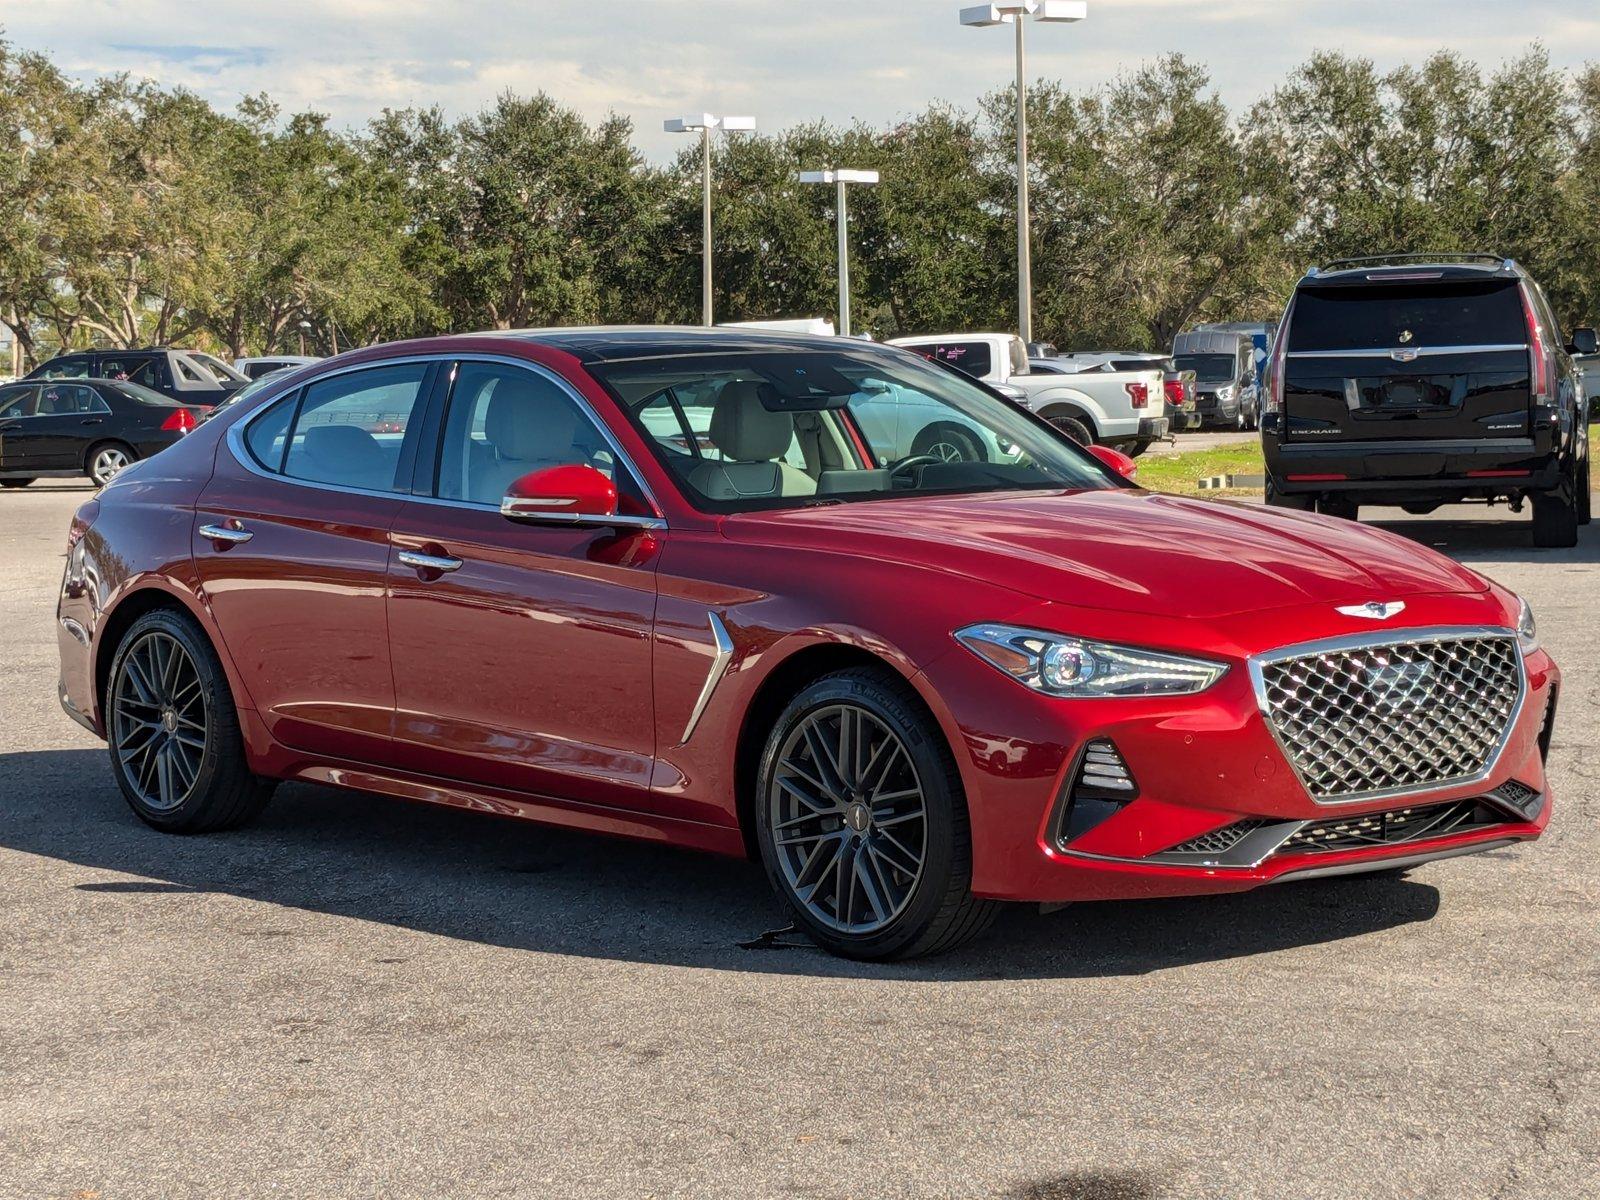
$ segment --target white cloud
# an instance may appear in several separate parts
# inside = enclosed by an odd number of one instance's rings
[[[751,111],[766,129],[818,118],[884,123],[939,99],[966,104],[1011,78],[1008,31],[963,29],[955,19],[960,0],[523,0],[276,0],[270,5],[248,0],[0,0],[0,26],[18,46],[46,51],[75,74],[122,70],[191,88],[222,106],[264,90],[289,109],[315,108],[356,126],[383,108],[438,104],[457,114],[485,105],[501,90],[546,90],[594,119],[613,109],[633,118],[645,153],[663,159],[679,147],[659,122],[682,111]],[[1180,51],[1207,64],[1223,97],[1240,108],[1273,87],[1294,66],[1322,47],[1370,55],[1386,66],[1450,47],[1491,64],[1542,38],[1560,66],[1600,58],[1600,19],[1567,0],[1413,0],[1401,6],[1389,0],[1091,0],[1089,21],[1029,31],[1032,73],[1090,87],[1163,52]]]

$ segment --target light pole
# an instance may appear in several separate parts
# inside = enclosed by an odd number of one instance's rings
[[[710,136],[716,128],[728,132],[745,132],[755,130],[755,119],[748,116],[718,116],[702,113],[666,120],[663,127],[669,133],[699,133],[701,138],[703,207],[702,288],[702,323],[708,327],[713,325],[712,261],[712,170]]]
[[[851,330],[850,282],[849,273],[847,184],[877,184],[881,178],[879,172],[870,170],[829,169],[821,171],[803,171],[798,174],[799,182],[815,184],[835,184],[837,188],[836,209],[839,307],[838,332],[840,336],[850,336]]]
[[[306,338],[306,334],[313,328],[309,320],[302,319],[298,322],[299,346],[300,356],[305,357]]]
[[[1014,0],[1010,2],[991,3],[960,9],[960,20],[963,25],[984,27],[1010,22],[1015,26],[1018,211],[1019,334],[1024,342],[1032,342],[1031,307],[1031,259],[1027,156],[1025,18],[1051,22],[1077,22],[1087,16],[1087,0]]]

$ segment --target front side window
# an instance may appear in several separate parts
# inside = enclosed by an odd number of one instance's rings
[[[620,403],[692,503],[711,512],[730,512],[925,494],[1117,486],[1093,459],[1013,406],[955,374],[905,355],[862,349],[708,355],[612,362],[590,368]]]
[[[33,416],[35,412],[35,403],[38,392],[37,387],[13,387],[0,389],[0,420],[7,420]]]
[[[38,377],[43,379],[84,378],[89,376],[91,363],[87,356],[52,360],[38,373]]]
[[[429,363],[409,363],[351,372],[310,384],[304,389],[283,456],[282,472],[291,478],[379,491],[406,490],[397,479],[406,435],[421,398]],[[251,440],[252,453],[270,467],[271,442],[259,447]],[[255,424],[260,425],[275,413],[270,413]]]
[[[613,479],[622,498],[641,499],[639,487],[622,469],[601,430],[566,391],[544,375],[512,365],[466,361],[460,364],[448,404],[435,493],[440,498],[498,507],[515,481],[532,472],[558,466],[581,465],[595,468]]]

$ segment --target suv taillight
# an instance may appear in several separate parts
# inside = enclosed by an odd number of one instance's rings
[[[197,428],[197,422],[192,412],[184,407],[174,411],[162,424],[160,428],[164,431],[185,434]]]
[[[1534,403],[1549,403],[1551,398],[1550,381],[1550,354],[1545,342],[1545,337],[1532,302],[1532,297],[1528,287],[1522,284],[1519,288],[1524,310],[1531,361]]]
[[[1183,381],[1179,379],[1164,380],[1164,391],[1168,402],[1175,407],[1181,408],[1185,401],[1185,391]]]
[[[1130,399],[1131,407],[1138,409],[1147,407],[1149,399],[1149,388],[1147,384],[1140,382],[1127,382],[1124,386]]]
[[[1263,406],[1263,412],[1282,412],[1284,403],[1285,363],[1289,324],[1289,313],[1287,313],[1275,336],[1267,368],[1268,377]]]

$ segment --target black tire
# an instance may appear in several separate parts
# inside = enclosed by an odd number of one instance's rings
[[[1080,445],[1085,446],[1093,444],[1094,440],[1092,432],[1086,423],[1079,418],[1071,415],[1063,414],[1046,417],[1050,424]]]
[[[1311,495],[1293,494],[1285,494],[1278,492],[1269,474],[1265,484],[1265,503],[1269,506],[1308,512],[1315,510],[1315,497]]]
[[[1320,500],[1317,505],[1317,511],[1323,514],[1351,521],[1357,521],[1359,517],[1359,506],[1357,502],[1346,498],[1338,497],[1331,497]]]
[[[919,432],[912,444],[911,453],[913,457],[929,455],[939,458],[943,462],[985,462],[987,458],[980,440],[969,431],[952,424],[933,424]]]
[[[1582,526],[1590,524],[1592,515],[1592,497],[1589,459],[1587,455],[1581,460],[1577,489],[1577,508],[1578,524]]]
[[[1123,451],[1131,458],[1137,458],[1143,455],[1150,447],[1153,443],[1149,440],[1138,440],[1127,444]]]
[[[1564,481],[1559,487],[1550,492],[1532,495],[1533,545],[1540,548],[1568,548],[1577,545],[1579,520],[1578,504],[1570,481]]]
[[[84,473],[98,486],[103,486],[121,470],[138,461],[140,456],[127,444],[117,441],[106,441],[93,444],[86,453],[84,459]],[[107,474],[103,466],[110,458],[120,458],[121,464]]]
[[[171,833],[196,833],[237,827],[253,818],[269,800],[276,784],[249,771],[237,713],[224,671],[206,636],[190,616],[165,608],[151,611],[134,622],[117,646],[106,687],[106,727],[114,777],[134,813],[149,825]],[[188,755],[193,769],[187,773],[176,766],[151,765],[151,756],[159,760],[164,747],[171,747],[172,755]],[[168,686],[168,680],[179,678],[182,659],[170,655],[171,646],[180,648],[192,669],[193,681]],[[151,666],[166,663],[164,669],[152,673]],[[164,746],[151,746],[164,737]]]
[[[1401,505],[1403,511],[1411,515],[1427,515],[1437,510],[1440,506],[1437,502],[1418,503]]]
[[[953,755],[940,730],[922,709],[913,691],[886,670],[860,668],[830,674],[809,685],[789,703],[770,731],[761,761],[755,809],[757,841],[769,881],[783,906],[818,945],[835,954],[861,960],[904,959],[946,952],[979,935],[993,920],[1001,905],[971,895],[971,839],[967,807]],[[900,782],[909,779],[917,788],[922,833],[919,862],[893,912],[880,926],[861,932],[838,928],[846,920],[830,922],[825,895],[814,911],[789,875],[799,857],[809,858],[797,875],[803,881],[813,856],[833,850],[834,856],[816,873],[812,896],[824,892],[823,880],[843,880],[848,868],[852,901],[858,888],[854,871],[887,830],[876,827],[878,809],[867,786],[877,757],[872,757],[852,786],[856,802],[848,807],[868,811],[860,824],[846,816],[846,805],[825,809],[807,802],[802,820],[818,822],[816,834],[792,835],[785,848],[796,841],[817,843],[810,851],[781,849],[775,832],[788,789],[778,778],[803,751],[805,732],[835,713],[856,713],[857,729],[872,728],[890,736],[879,741],[879,751],[897,739],[904,757]],[[814,793],[826,807],[830,793],[821,786]],[[879,783],[900,763],[891,757]],[[880,876],[879,889],[894,899]],[[871,747],[869,737],[853,743]]]
[[[36,481],[32,478],[12,478],[0,480],[0,488],[13,489],[18,489],[25,488]]]

